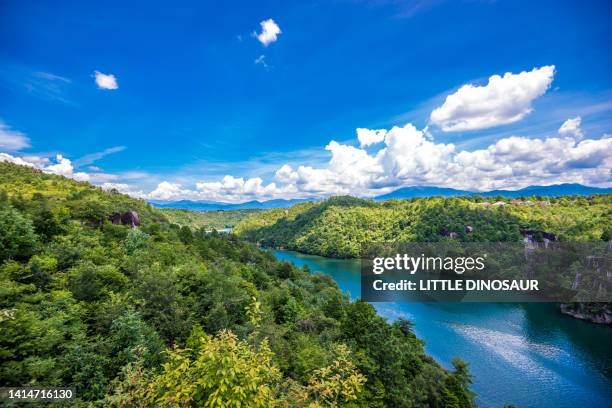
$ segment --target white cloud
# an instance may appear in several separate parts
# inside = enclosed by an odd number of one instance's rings
[[[356,130],[359,143],[360,143],[360,147],[365,147],[379,143],[383,141],[385,137],[386,133],[386,129],[372,130],[365,128],[357,128]]]
[[[0,162],[7,162],[15,164],[22,165],[30,167],[35,167],[35,165],[34,164],[27,161],[20,157],[16,157],[6,153],[0,153]]]
[[[275,179],[280,182],[283,183],[295,183],[298,179],[298,175],[294,173],[293,169],[288,164],[284,164],[282,167],[275,172]]]
[[[112,174],[100,172],[96,172],[94,173],[87,173],[89,178],[89,181],[93,183],[102,183],[114,181],[120,178],[116,174]]]
[[[129,172],[126,177],[122,177],[116,174],[112,174],[100,172],[98,168],[91,166],[90,170],[97,171],[89,173],[76,171],[72,161],[62,155],[57,155],[52,158],[30,155],[26,155],[17,157],[7,153],[0,153],[0,162],[8,162],[20,165],[36,168],[46,173],[58,175],[74,179],[78,181],[87,181],[93,183],[102,184],[102,187],[108,189],[113,188],[137,197],[144,197],[145,195],[142,191],[134,189],[126,184],[116,183],[110,183],[121,178],[131,178]]]
[[[98,172],[92,173],[76,172],[71,161],[60,154],[51,160],[35,156],[16,157],[6,153],[0,153],[0,161],[6,161],[38,168],[46,172],[100,184],[105,190],[113,188],[136,197],[159,200],[175,200],[184,199],[235,202],[281,198],[320,197],[338,194],[348,194],[360,196],[375,196],[403,186],[426,185],[481,191],[504,188],[516,189],[535,184],[579,183],[589,185],[610,186],[612,169],[612,136],[604,135],[597,139],[578,140],[574,137],[556,136],[537,138],[514,136],[501,139],[487,147],[470,151],[457,149],[453,144],[438,143],[410,123],[402,127],[372,131],[385,135],[380,147],[370,152],[362,148],[332,141],[325,147],[331,156],[327,164],[319,167],[283,164],[275,173],[274,181],[266,184],[261,177],[244,178],[227,175],[217,181],[203,181],[195,183],[195,189],[169,180],[162,181],[149,193],[121,181],[129,179],[129,174],[114,175]],[[142,174],[135,179],[142,180]]]
[[[91,181],[90,175],[84,172],[74,172],[74,168],[70,159],[66,158],[61,155],[57,155],[55,158],[55,164],[48,165],[42,168],[43,171],[49,173],[59,175],[70,178],[72,178],[78,181]]]
[[[487,86],[477,86],[470,84],[464,85],[455,92],[447,97],[443,105],[433,110],[430,116],[430,123],[439,126],[444,132],[455,132],[489,128],[519,121],[533,110],[532,105],[533,100],[544,94],[549,88],[554,76],[555,69],[554,65],[550,65],[517,74],[506,72],[504,76],[494,75],[490,77]]]
[[[116,190],[123,194],[127,194],[133,197],[139,198],[143,198],[143,199],[148,197],[143,191],[139,190],[135,190],[131,185],[124,183],[115,183],[105,182],[100,186],[105,190]]]
[[[106,182],[101,185],[102,189],[109,190],[114,189],[121,192],[126,192],[131,190],[131,188],[128,184],[122,183],[114,183]]]
[[[277,41],[278,35],[282,33],[279,26],[275,22],[272,18],[265,20],[260,22],[261,30],[259,34],[255,32],[253,33],[260,42],[265,46]]]
[[[26,156],[21,156],[22,159],[38,168],[42,168],[49,164],[51,162],[49,158],[35,155],[24,155]]]
[[[410,123],[388,129],[356,128],[358,146],[332,140],[325,147],[330,161],[317,167],[287,163],[277,168],[273,181],[267,183],[260,177],[245,178],[226,175],[219,180],[201,180],[192,187],[168,179],[160,182],[148,194],[126,182],[142,185],[156,179],[151,174],[140,172],[124,172],[116,175],[99,172],[75,172],[75,165],[67,158],[59,155],[52,159],[36,156],[15,156],[0,152],[0,161],[8,161],[37,168],[43,171],[100,184],[107,189],[113,188],[136,197],[159,200],[176,200],[183,199],[234,202],[280,198],[320,197],[338,194],[348,194],[360,196],[375,196],[403,186],[426,185],[481,191],[504,188],[515,189],[537,184],[577,183],[607,187],[612,185],[612,136],[605,134],[598,139],[582,140],[581,117],[576,117],[565,122],[558,131],[547,137],[534,138],[523,136],[504,137],[486,147],[473,150],[458,149],[454,144],[436,142],[426,128],[420,130]],[[555,68],[550,66],[514,75],[509,73],[501,77],[491,77],[488,85],[481,87],[465,86],[447,98],[446,103],[431,114],[444,130],[472,129],[517,120],[531,110],[531,101],[549,87]],[[116,147],[84,157],[74,163],[88,164],[105,154],[121,151],[123,147]]]
[[[180,184],[173,183],[166,181],[163,181],[147,196],[152,199],[163,200],[169,200],[181,198],[188,198],[189,194],[189,190],[182,190]]]
[[[225,175],[220,182],[202,182],[196,183],[197,192],[194,192],[195,196],[203,200],[233,201],[259,199],[268,199],[278,197],[289,190],[279,189],[274,182],[264,185],[263,180],[258,177],[246,179],[240,178],[236,178],[229,175]]]
[[[577,138],[584,138],[584,133],[580,127],[582,120],[580,116],[576,116],[578,117],[568,119],[564,122],[560,128],[559,127],[558,133],[563,136],[573,136]]]
[[[1,120],[0,121],[0,149],[7,151],[15,151],[20,150],[24,148],[30,147],[30,142],[28,137],[23,133],[12,129]]]
[[[301,165],[294,168],[286,163],[276,171],[273,182],[265,185],[260,177],[245,179],[227,175],[219,181],[196,183],[196,190],[185,189],[167,182],[161,183],[149,197],[171,200],[184,198],[233,202],[261,199],[328,196],[335,194],[347,194],[363,196],[374,196],[402,186],[428,185],[480,191],[504,188],[516,189],[535,184],[580,183],[589,185],[610,186],[610,173],[612,169],[612,137],[604,135],[599,139],[579,141],[572,137],[552,137],[538,139],[516,136],[501,139],[485,148],[471,151],[459,150],[452,144],[437,143],[410,123],[402,127],[372,131],[384,135],[383,145],[375,152],[369,153],[364,149],[332,141],[325,147],[332,155],[327,165],[320,168]]]
[[[104,74],[98,71],[94,72],[95,77],[95,81],[99,88],[101,89],[114,90],[118,89],[118,85],[117,80],[115,76],[111,74]]]
[[[60,175],[68,177],[72,175],[74,169],[70,160],[66,158],[61,155],[57,155],[55,159],[57,164],[50,165],[45,168],[45,172],[46,171],[53,174]]]

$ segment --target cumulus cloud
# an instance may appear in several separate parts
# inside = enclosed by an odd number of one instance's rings
[[[20,157],[13,156],[9,154],[5,153],[0,153],[0,162],[7,162],[20,165],[31,167],[35,167],[36,166],[32,163],[27,161]]]
[[[278,188],[274,182],[264,185],[263,180],[258,177],[246,179],[242,178],[237,178],[227,175],[218,182],[202,182],[196,183],[197,192],[195,194],[202,199],[226,201],[233,201],[247,199],[265,199],[274,198],[288,191]]]
[[[433,110],[430,116],[430,123],[439,126],[444,132],[453,132],[483,129],[517,122],[533,111],[532,102],[547,91],[553,79],[555,70],[554,64],[516,74],[508,72],[502,76],[496,75],[491,76],[486,86],[477,86],[470,84],[464,85],[454,93],[447,96],[443,105]]]
[[[359,143],[360,143],[360,147],[365,147],[379,143],[383,141],[385,137],[386,133],[386,129],[372,130],[365,128],[357,128],[356,130]]]
[[[459,149],[454,144],[437,142],[427,128],[420,130],[410,123],[388,129],[356,128],[358,145],[330,141],[325,147],[330,159],[324,165],[314,166],[285,163],[276,170],[273,181],[267,183],[260,177],[245,178],[226,175],[219,180],[201,180],[190,186],[167,179],[162,181],[148,194],[124,181],[137,184],[151,176],[141,172],[127,172],[115,175],[98,172],[87,173],[75,171],[79,167],[61,154],[52,159],[35,156],[17,156],[0,152],[0,160],[34,167],[46,172],[101,184],[104,189],[115,189],[136,197],[158,200],[175,200],[184,199],[235,202],[281,198],[321,197],[338,194],[348,194],[367,197],[385,193],[402,186],[425,185],[480,191],[499,189],[516,189],[535,184],[577,183],[607,187],[612,185],[612,136],[605,134],[599,138],[583,139],[580,116],[566,121],[559,130],[546,137],[535,138],[522,135],[501,138],[488,146],[472,150]],[[530,112],[532,100],[546,91],[554,75],[554,66],[549,66],[518,74],[507,73],[503,77],[492,76],[486,86],[477,87],[466,85],[447,98],[444,105],[432,112],[431,122],[447,131],[467,130],[493,126],[517,120]],[[121,151],[123,147],[115,147],[83,157],[75,163],[88,164],[105,154]]]
[[[28,137],[23,133],[16,130],[11,129],[7,124],[0,120],[0,149],[7,151],[17,151],[25,148],[30,147],[30,142]]]
[[[582,120],[580,116],[576,116],[578,117],[567,119],[558,130],[558,134],[565,136],[573,136],[577,138],[584,138],[584,133],[580,127]]]
[[[74,179],[78,181],[86,181],[97,184],[101,184],[102,187],[108,189],[113,188],[137,197],[146,197],[142,191],[134,189],[126,184],[116,183],[111,183],[121,178],[119,175],[106,173],[100,171],[101,169],[91,166],[90,170],[95,171],[87,173],[80,171],[75,171],[75,164],[69,159],[61,154],[51,158],[32,155],[15,156],[7,153],[0,153],[0,162],[8,162],[16,164],[35,168],[50,174],[54,174]]]
[[[91,181],[90,175],[84,172],[75,172],[71,160],[58,154],[55,158],[55,163],[47,166],[42,169],[44,171],[48,173],[59,175],[74,179],[78,181]]]
[[[261,29],[261,33],[253,33],[260,42],[265,46],[277,41],[278,35],[282,33],[279,27],[274,20],[271,18],[260,22]]]
[[[404,126],[369,131],[378,134],[376,142],[384,135],[380,148],[370,153],[363,148],[332,141],[325,147],[332,157],[325,166],[317,167],[301,165],[294,167],[286,163],[276,171],[273,182],[266,184],[258,177],[246,179],[227,175],[220,180],[196,183],[196,189],[184,188],[178,184],[163,182],[147,197],[166,200],[187,199],[236,202],[258,199],[309,197],[319,197],[337,194],[348,194],[362,196],[372,196],[384,193],[403,186],[426,185],[481,191],[505,188],[516,189],[535,184],[579,183],[588,185],[611,186],[610,175],[612,171],[612,137],[604,134],[601,138],[580,141],[573,137],[551,136],[543,139],[514,136],[501,139],[485,148],[470,151],[457,149],[454,144],[438,143],[410,123]],[[367,134],[368,129],[362,129],[361,134]]]
[[[293,166],[285,163],[275,172],[274,181],[266,184],[261,177],[244,178],[227,175],[217,181],[201,181],[190,187],[168,180],[162,181],[149,193],[120,181],[128,178],[111,174],[77,172],[69,158],[59,155],[52,159],[29,156],[16,157],[6,153],[0,153],[0,161],[6,161],[38,168],[46,172],[101,184],[103,188],[116,190],[136,197],[158,200],[176,200],[183,199],[234,202],[280,198],[322,197],[337,194],[348,194],[368,197],[384,193],[403,186],[426,185],[481,191],[504,188],[516,189],[535,184],[579,183],[589,185],[610,186],[612,169],[612,136],[604,135],[597,139],[580,140],[572,136],[553,136],[542,138],[515,136],[503,138],[484,148],[469,151],[456,149],[456,145],[438,142],[410,124],[371,131],[385,136],[378,147],[371,152],[364,148],[332,141],[325,147],[331,157],[325,165],[317,167],[303,165]]]
[[[18,157],[10,155],[6,153],[0,153],[0,161],[4,161],[27,166],[37,168],[47,173],[59,175],[74,179],[78,181],[92,181],[96,177],[84,172],[75,172],[71,160],[61,155],[56,155],[54,159],[50,159],[37,156],[26,156]],[[106,175],[111,177],[111,175]]]
[[[180,198],[189,198],[189,190],[182,190],[180,184],[164,181],[160,183],[155,189],[149,193],[148,197],[152,199],[163,200],[170,200]]]
[[[98,85],[99,89],[114,90],[118,89],[118,85],[117,80],[115,76],[111,74],[105,74],[98,71],[94,71],[95,81],[97,85]]]
[[[101,187],[106,190],[116,190],[121,193],[130,195],[130,196],[138,198],[148,198],[148,195],[141,190],[137,190],[132,186],[128,184],[124,183],[118,183],[106,182],[101,184]]]

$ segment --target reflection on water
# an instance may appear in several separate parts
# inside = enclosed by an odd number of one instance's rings
[[[469,362],[474,379],[473,389],[478,393],[478,405],[485,407],[501,407],[505,403],[512,403],[519,407],[612,407],[612,328],[583,322],[560,314],[555,304],[537,303],[520,304],[502,303],[376,303],[375,307],[380,314],[392,320],[402,316],[414,322],[417,334],[426,341],[426,351],[444,366],[448,368],[453,357],[458,356]],[[360,293],[360,265],[358,260],[338,260],[286,251],[273,251],[277,258],[290,261],[299,266],[308,265],[312,272],[321,272],[332,276],[343,291],[349,292],[353,299]]]

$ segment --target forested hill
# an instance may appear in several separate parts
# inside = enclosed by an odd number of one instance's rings
[[[442,368],[424,353],[423,342],[415,336],[408,321],[400,320],[388,325],[367,302],[350,302],[330,279],[277,261],[273,256],[231,235],[220,236],[173,225],[145,202],[25,167],[0,162],[0,385],[5,386],[75,386],[77,398],[71,406],[160,407],[176,406],[313,407],[336,406],[367,407],[473,407],[473,395],[468,389],[471,382],[465,363],[456,359],[452,373]],[[109,223],[111,214],[137,211],[141,227]]]
[[[462,241],[474,242],[521,241],[521,231],[528,230],[551,234],[560,241],[590,241],[609,240],[612,232],[612,194],[590,196],[544,197],[524,198],[520,200],[500,197],[494,199],[481,197],[420,198],[379,202],[348,197],[333,197],[322,202],[298,204],[287,209],[275,209],[253,214],[242,221],[235,228],[236,234],[263,245],[288,248],[307,253],[333,257],[360,257],[364,245],[370,244],[411,241],[416,242],[434,242],[452,237]]]

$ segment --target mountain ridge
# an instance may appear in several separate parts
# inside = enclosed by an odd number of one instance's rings
[[[387,194],[378,196],[373,199],[378,200],[440,196],[448,197],[457,196],[482,196],[486,197],[497,196],[502,196],[512,198],[535,196],[544,196],[553,197],[567,195],[581,195],[604,194],[612,193],[612,188],[603,188],[587,186],[575,183],[564,183],[545,186],[535,185],[516,190],[509,190],[501,189],[482,192],[478,192],[448,188],[425,186],[404,187]]]
[[[483,192],[479,192],[449,188],[429,186],[417,186],[403,187],[386,194],[376,196],[370,199],[378,201],[393,199],[405,199],[440,196],[444,197],[467,196],[480,196],[489,197],[502,196],[510,198],[537,196],[543,196],[554,197],[566,195],[578,195],[607,194],[612,193],[612,188],[603,188],[587,186],[575,183],[564,183],[546,186],[535,185],[516,190],[505,190],[501,189]],[[240,203],[226,203],[211,201],[200,201],[186,200],[170,201],[148,200],[152,205],[159,208],[171,208],[198,211],[210,211],[229,210],[286,208],[298,203],[320,201],[320,199],[276,199],[265,201],[253,200]]]

